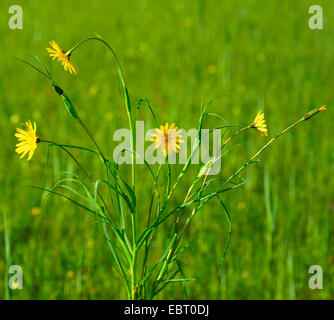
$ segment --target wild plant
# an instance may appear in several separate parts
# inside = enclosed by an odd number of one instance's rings
[[[84,48],[83,44],[97,42],[102,43],[115,59],[124,102],[125,110],[131,135],[131,143],[129,148],[121,151],[131,154],[131,175],[130,180],[120,172],[120,166],[115,159],[108,158],[105,151],[97,142],[92,132],[80,117],[69,96],[55,80],[43,62],[36,55],[31,62],[18,59],[40,73],[50,84],[63,103],[73,121],[79,124],[93,144],[93,148],[56,142],[46,137],[38,137],[36,123],[29,120],[24,124],[24,129],[18,127],[15,135],[19,141],[16,148],[16,152],[31,159],[40,143],[59,148],[76,164],[79,173],[72,172],[59,179],[52,188],[34,187],[49,194],[65,198],[79,208],[96,217],[96,222],[120,275],[123,279],[128,299],[153,299],[170,284],[178,283],[183,286],[185,297],[189,298],[186,283],[195,279],[186,278],[182,256],[188,244],[184,241],[185,232],[194,218],[201,219],[198,215],[211,201],[215,200],[227,219],[228,227],[224,250],[218,268],[220,273],[230,244],[232,227],[230,214],[225,203],[225,194],[244,185],[246,181],[239,176],[246,168],[258,161],[260,155],[281,136],[299,124],[309,119],[320,112],[326,110],[325,106],[316,108],[267,141],[251,158],[226,178],[211,175],[211,171],[217,161],[221,160],[226,148],[236,136],[254,129],[265,137],[269,135],[263,112],[259,112],[251,123],[245,126],[238,126],[226,124],[209,129],[209,133],[219,129],[233,131],[225,140],[224,135],[216,153],[210,161],[196,165],[197,175],[189,178],[190,184],[180,187],[192,164],[193,155],[201,149],[203,142],[202,132],[204,119],[208,114],[208,108],[216,100],[213,99],[203,106],[198,121],[196,138],[186,162],[179,172],[169,161],[170,156],[178,152],[187,137],[182,137],[179,129],[173,124],[159,125],[155,112],[147,99],[140,99],[135,109],[132,106],[122,67],[114,50],[106,41],[99,37],[90,37],[79,42],[71,49],[66,51],[61,49],[55,41],[50,42],[51,48],[47,49],[52,59],[60,61],[64,69],[74,75],[77,74],[77,68],[72,61],[75,51]],[[135,150],[136,140],[136,121],[140,119],[140,113],[143,106],[148,108],[157,127],[150,137],[157,151],[161,153],[161,163],[152,165],[140,154]],[[152,186],[146,211],[138,211],[138,185],[136,173],[137,161],[140,157],[147,171],[146,184],[150,179]],[[104,176],[94,176],[89,168],[84,167],[77,156],[72,151],[85,152],[99,159],[104,172]],[[162,225],[171,231],[165,247],[159,249],[160,257],[156,260],[151,252],[154,241],[158,236]],[[146,222],[138,225],[138,220]],[[184,200],[179,202],[180,196]]]

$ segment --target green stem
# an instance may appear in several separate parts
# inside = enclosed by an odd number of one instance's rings
[[[136,280],[136,266],[137,254],[137,250],[135,246],[133,248],[133,258],[131,268],[131,300],[136,300],[137,295]]]
[[[86,171],[75,157],[72,153],[67,150],[64,146],[56,143],[52,141],[45,140],[39,139],[39,142],[52,144],[53,145],[57,146],[68,154],[72,159],[78,166],[80,169],[88,179],[92,184],[93,182],[93,180],[92,179]]]
[[[158,168],[155,181],[153,186],[151,199],[149,209],[148,218],[146,227],[149,228],[150,223],[151,219],[152,207],[153,207],[154,197],[156,191],[157,183],[162,165],[161,163]],[[146,274],[147,270],[147,260],[149,252],[149,247],[150,239],[152,239],[153,234],[152,233],[150,238],[145,240],[145,249],[143,261],[142,270],[142,278],[144,278]],[[146,287],[145,283],[142,287],[144,290],[145,298],[146,296]]]
[[[124,74],[121,65],[115,52],[112,48],[107,42],[100,38],[96,37],[91,37],[83,40],[76,44],[71,50],[70,50],[72,54],[79,46],[88,41],[93,40],[102,42],[110,51],[115,59],[118,67],[118,73],[122,84],[124,96],[125,106],[127,114],[129,124],[129,128],[132,136],[131,143],[131,150],[133,150],[135,143],[135,126],[132,125],[131,112],[131,106],[128,91],[125,83]],[[137,258],[136,239],[136,215],[134,211],[131,215],[132,229],[132,237],[133,253],[131,267],[131,285],[132,287],[131,298],[135,299],[137,295],[136,292],[136,262]],[[133,151],[131,155],[132,159],[132,187],[134,193],[135,191],[135,172],[134,155]],[[85,126],[84,127],[87,133],[89,132]],[[100,153],[104,160],[102,153]]]
[[[173,255],[183,234],[186,227],[192,219],[194,215],[197,212],[195,208],[187,220],[187,221],[185,225],[182,229],[180,233],[179,232],[179,225],[181,213],[181,210],[179,213],[176,219],[175,231],[175,235],[177,235],[177,237],[174,246],[171,250],[169,257]],[[244,127],[236,131],[228,138],[226,140],[221,146],[221,150],[227,145],[229,141],[238,134],[250,128],[252,126],[248,126]],[[201,177],[198,176],[193,183],[189,189],[183,203],[186,203],[191,191]],[[211,167],[209,167],[207,172],[203,181],[201,189],[199,193],[199,199],[201,195],[206,183],[208,175],[211,169]]]
[[[191,214],[188,218],[185,224],[179,233],[179,226],[181,211],[179,213],[176,218],[175,225],[175,229],[174,236],[176,236],[176,240],[168,255],[160,272],[158,276],[159,281],[166,271],[168,265],[173,257],[176,250],[178,246],[180,240],[187,226],[190,222],[195,214],[198,210],[197,206],[193,210]],[[249,125],[238,130],[231,135],[221,146],[221,150],[226,146],[229,141],[238,134],[252,127]],[[196,185],[200,178],[199,175],[193,183],[189,189],[183,203],[185,203],[187,200],[193,187]],[[211,169],[210,167],[204,179],[199,196],[199,198],[203,190],[209,173]],[[169,199],[173,193],[177,185],[177,181],[173,187],[167,199]]]
[[[272,143],[282,135],[293,128],[297,125],[303,121],[305,121],[305,119],[304,117],[302,118],[285,129],[273,138],[268,141],[263,147],[250,158],[250,161],[254,160],[256,158],[267,148],[268,148],[271,143]]]
[[[89,180],[91,184],[95,184],[93,180],[79,162],[74,155],[70,152],[62,145],[56,143],[52,141],[39,139],[38,142],[42,142],[57,146],[67,153],[71,158],[78,166],[80,169]],[[112,247],[112,252],[121,271],[128,291],[129,293],[127,280],[123,269],[117,256],[116,253]],[[112,229],[120,241],[124,250],[124,252],[127,252],[128,248],[127,249],[126,244],[120,237],[120,236],[117,231],[116,227],[112,224],[110,224],[112,228]],[[96,202],[97,207],[100,211],[102,215],[103,216],[107,218],[105,212],[104,208],[99,206]],[[110,240],[108,233],[105,227],[105,225],[103,229],[103,230],[108,241]],[[97,193],[98,195],[103,202],[105,207],[106,206],[100,193],[98,191]],[[110,247],[110,243],[108,242],[109,247]],[[128,255],[126,256],[130,259]]]
[[[95,139],[84,123],[82,121],[80,117],[78,121],[89,137],[92,141],[96,147],[100,156],[102,161],[105,162],[106,160],[106,159],[103,154],[100,148]]]
[[[305,114],[302,118],[295,122],[275,136],[275,137],[271,139],[258,151],[250,158],[250,160],[237,170],[231,177],[226,180],[224,184],[228,183],[242,171],[252,162],[264,151],[276,140],[281,136],[302,122],[308,120],[315,115],[322,111],[326,110],[325,106],[320,108],[316,108],[313,110]]]
[[[119,72],[119,74],[123,89],[126,110],[129,124],[129,128],[132,135],[132,143],[131,147],[132,151],[135,144],[135,126],[132,125],[131,114],[131,106],[128,91],[125,82],[124,74],[119,60],[115,52],[111,46],[104,40],[102,38],[96,37],[89,37],[79,42],[70,50],[71,54],[80,46],[86,42],[92,40],[98,41],[102,43],[109,49],[116,61]],[[132,152],[132,186],[135,191],[135,173],[134,156]]]

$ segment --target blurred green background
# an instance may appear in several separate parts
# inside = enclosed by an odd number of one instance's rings
[[[213,202],[199,213],[186,235],[187,241],[198,239],[183,255],[186,277],[198,279],[187,285],[192,299],[332,299],[334,295],[334,180],[334,143],[332,102],[334,97],[332,74],[334,63],[334,5],[332,1],[316,1],[323,8],[324,30],[310,30],[308,26],[308,9],[315,1],[242,0],[226,1],[152,1],[79,1],[3,0],[0,4],[1,51],[0,56],[0,127],[3,144],[0,150],[0,299],[6,298],[8,265],[17,264],[23,267],[23,290],[11,290],[11,299],[117,299],[126,297],[122,282],[110,260],[96,226],[95,219],[67,202],[52,196],[46,202],[41,200],[42,193],[25,185],[50,186],[62,171],[76,171],[72,163],[63,153],[51,148],[47,164],[47,147],[40,145],[31,161],[21,160],[14,152],[16,127],[29,118],[37,122],[39,136],[62,143],[92,146],[81,128],[68,116],[59,98],[44,78],[12,57],[30,59],[34,55],[39,56],[69,95],[108,156],[112,156],[113,147],[112,136],[115,129],[128,126],[114,62],[103,46],[98,43],[88,43],[76,51],[71,60],[80,68],[77,77],[64,72],[59,63],[52,63],[45,50],[50,40],[55,40],[61,47],[68,49],[81,39],[98,33],[110,43],[117,53],[124,69],[133,106],[144,96],[149,100],[162,122],[170,121],[185,129],[196,127],[201,104],[222,93],[232,97],[218,99],[210,108],[233,124],[249,124],[259,110],[264,110],[271,137],[313,108],[325,104],[329,109],[284,136],[260,157],[262,161],[241,174],[248,181],[244,187],[223,197],[231,213],[233,234],[221,281],[218,276],[218,264],[225,247],[227,224],[220,206]],[[259,149],[267,140],[254,131],[237,137],[234,143],[239,145],[223,158],[221,175],[227,177]],[[152,185],[143,168],[138,173],[141,188],[138,195],[139,219],[145,221]],[[8,8],[15,3],[23,8],[23,30],[9,30],[8,25]],[[320,265],[324,273],[324,290],[310,290],[308,268],[312,265]],[[172,285],[157,297],[170,299],[184,297],[181,285]],[[89,155],[77,153],[94,174],[99,177],[99,163],[91,160]],[[4,213],[7,217],[11,261],[6,260],[4,234]],[[166,243],[168,230],[161,229],[156,242],[157,253]],[[153,122],[148,112],[143,112],[140,117],[148,128],[153,127]],[[185,190],[179,190],[174,201],[182,202]],[[219,120],[210,120],[204,126],[220,125]]]

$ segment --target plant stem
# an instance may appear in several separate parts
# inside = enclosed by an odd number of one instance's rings
[[[136,137],[135,134],[135,126],[132,125],[131,112],[131,107],[130,100],[127,88],[125,82],[124,74],[121,65],[117,56],[115,52],[111,46],[107,42],[101,38],[95,37],[91,37],[83,40],[76,44],[70,51],[72,53],[81,45],[87,41],[93,40],[101,42],[107,47],[112,54],[115,59],[118,68],[118,72],[121,82],[123,89],[125,106],[128,120],[129,124],[129,129],[132,136],[130,149],[133,151]],[[131,298],[135,299],[136,295],[136,289],[135,285],[136,279],[136,262],[137,258],[136,241],[136,216],[135,211],[131,213],[132,231],[132,240],[133,252],[131,268],[132,288]],[[134,152],[131,153],[132,163],[132,180],[131,178],[133,192],[135,193],[135,165]],[[94,143],[99,151],[102,158],[104,162],[106,161],[96,142],[93,137],[82,122],[79,121],[81,124],[91,138]]]
[[[78,121],[89,137],[92,141],[96,147],[100,156],[102,161],[105,162],[106,160],[106,159],[103,154],[95,139],[84,123],[82,121],[80,117]]]
[[[252,127],[251,126],[251,125],[244,127],[236,131],[222,144],[221,149],[222,150],[230,140],[238,134]]]
[[[131,300],[136,300],[137,295],[136,280],[136,268],[137,250],[135,246],[133,248],[133,258],[131,268]]]
[[[258,157],[266,148],[268,148],[271,143],[272,143],[282,135],[293,128],[294,127],[300,123],[305,120],[304,117],[302,118],[291,125],[285,129],[273,138],[268,141],[264,146],[251,157],[250,160],[251,161]]]
[[[317,108],[304,115],[302,118],[292,124],[266,143],[263,147],[252,156],[249,161],[236,171],[230,178],[226,180],[225,184],[229,182],[237,175],[248,166],[248,164],[252,162],[256,158],[276,140],[281,136],[302,122],[308,120],[315,115],[320,112],[327,109],[323,107],[321,108]],[[191,214],[181,232],[177,235],[177,239],[173,247],[169,253],[163,266],[158,277],[158,281],[162,277],[167,268],[168,261],[175,251],[177,247],[179,241],[184,232],[185,228],[189,223],[193,217],[197,210],[194,209]],[[226,140],[222,146],[222,148],[237,134],[251,127],[251,125],[240,129],[233,134]],[[207,173],[203,182],[199,197],[200,197],[202,191],[205,185],[207,178],[208,174]],[[179,215],[176,222],[176,235],[178,232]],[[188,198],[190,192],[188,191],[187,195],[184,201],[185,203]],[[208,172],[209,172],[210,168],[209,167]],[[192,185],[190,189],[193,187]]]
[[[180,233],[179,232],[179,227],[181,212],[177,215],[175,223],[175,229],[174,236],[176,236],[176,240],[168,255],[162,268],[159,274],[158,279],[159,280],[163,275],[167,269],[167,264],[168,266],[169,261],[173,256],[175,251],[184,232],[186,227],[192,219],[196,211],[194,208],[193,210],[185,225],[182,229]],[[236,131],[228,138],[226,140],[221,146],[221,150],[227,145],[229,141],[238,134],[250,128],[252,126],[248,126],[244,127]],[[191,191],[200,179],[200,176],[198,176],[190,187],[183,202],[184,204],[188,200]],[[211,169],[211,167],[209,167],[204,179],[199,196],[199,198],[203,190],[209,173]],[[169,194],[169,198],[175,189],[176,188],[173,188],[171,193]]]
[[[92,179],[86,171],[75,157],[72,153],[68,151],[65,147],[52,141],[39,139],[39,142],[42,142],[51,144],[57,146],[67,153],[78,166],[80,169],[88,179],[92,184],[93,182],[93,180]]]
[[[266,149],[276,140],[281,136],[302,122],[308,120],[312,117],[321,112],[326,110],[325,106],[324,106],[320,108],[316,108],[309,112],[305,114],[302,118],[295,122],[275,136],[275,137],[271,139],[258,151],[252,156],[248,162],[247,162],[234,173],[231,177],[226,180],[224,184],[228,183],[242,171],[251,163]]]
[[[152,209],[154,200],[155,192],[156,192],[157,182],[159,177],[162,164],[160,164],[157,171],[156,176],[155,182],[154,182],[152,190],[152,194],[149,209],[148,218],[146,227],[148,228],[150,224],[151,218]],[[145,249],[143,261],[142,272],[142,278],[144,278],[146,274],[147,270],[147,260],[149,252],[149,245],[153,236],[153,232],[152,235],[151,234],[150,239],[146,239],[145,242]],[[146,296],[146,285],[145,283],[142,287],[144,290],[145,298]]]
[[[250,161],[252,161],[257,157],[272,143],[282,135],[290,130],[296,126],[300,123],[304,121],[306,121],[320,112],[324,111],[326,110],[325,106],[324,106],[320,108],[316,108],[311,111],[307,113],[300,119],[282,131],[277,135],[266,143],[256,154],[254,154]]]
[[[83,173],[87,177],[91,184],[95,184],[93,180],[79,162],[74,155],[70,152],[62,145],[56,143],[52,141],[39,139],[39,142],[49,143],[49,144],[57,146],[67,153],[71,158],[78,166]],[[108,241],[108,245],[110,248],[114,256],[119,267],[126,285],[127,290],[130,297],[130,291],[128,287],[128,283],[123,269],[118,258],[114,249],[111,245],[110,239],[104,222],[103,223],[103,230]],[[101,213],[105,218],[106,216],[105,211],[103,206],[101,207],[96,203],[97,207],[101,212]],[[127,250],[126,245],[121,239],[119,239],[122,245],[125,252]],[[116,227],[112,224],[111,226],[114,232],[118,237],[119,238],[119,236],[116,231]],[[104,206],[106,206],[100,193],[97,190],[97,193],[100,199],[102,199]],[[88,129],[87,132],[89,132]]]
[[[115,52],[111,46],[104,40],[102,38],[96,37],[89,37],[79,42],[70,50],[71,54],[80,46],[84,43],[88,41],[93,40],[98,41],[104,44],[109,50],[112,54],[115,59],[118,69],[119,76],[122,84],[124,96],[126,110],[129,124],[129,128],[132,135],[132,143],[131,147],[132,151],[135,144],[135,126],[132,125],[131,112],[131,106],[128,91],[125,82],[124,74],[119,60]],[[132,185],[134,191],[135,189],[135,172],[134,157],[133,152],[131,156],[132,158]]]

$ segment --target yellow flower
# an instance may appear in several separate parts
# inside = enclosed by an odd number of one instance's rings
[[[165,125],[166,126],[161,125],[160,128],[156,128],[154,133],[151,133],[152,138],[151,141],[155,142],[155,147],[156,149],[161,148],[164,150],[164,157],[166,157],[168,153],[169,152],[173,152],[177,153],[179,149],[180,148],[179,143],[183,142],[183,141],[180,137],[181,130],[178,130],[174,123],[169,127],[167,121]]]
[[[27,161],[31,159],[37,147],[37,143],[40,141],[37,135],[36,134],[36,125],[35,121],[33,127],[29,119],[28,121],[24,122],[25,130],[18,128],[17,129],[17,133],[16,131],[15,135],[18,139],[19,143],[15,144],[17,148],[15,150],[18,154],[22,153],[20,159],[22,158],[29,152],[28,158]]]
[[[328,110],[327,109],[325,105],[319,108],[318,109],[319,112],[324,111]]]
[[[46,48],[53,60],[57,58],[62,64],[66,72],[68,70],[71,74],[73,73],[77,74],[76,68],[77,68],[70,60],[71,52],[70,50],[66,51],[62,50],[54,40],[53,40],[49,42],[52,48]]]
[[[264,117],[264,113],[260,112],[259,112],[256,117],[254,121],[251,125],[251,128],[255,128],[257,130],[264,136],[268,136],[268,132],[266,123]]]

